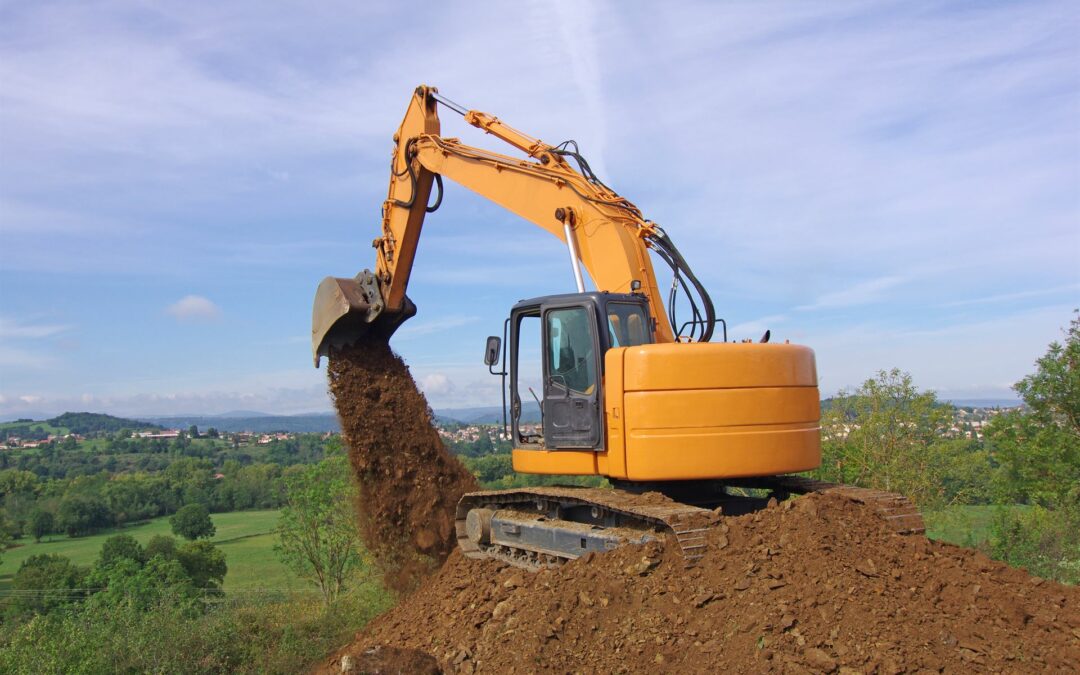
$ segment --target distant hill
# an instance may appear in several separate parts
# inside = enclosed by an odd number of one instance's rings
[[[276,432],[311,433],[340,432],[340,428],[335,414],[328,413],[301,415],[277,416],[255,412],[246,417],[210,415],[200,416],[175,416],[144,418],[148,421],[169,428],[186,429],[195,424],[201,433],[212,427],[220,431],[266,433]]]
[[[161,429],[157,425],[137,420],[122,418],[104,414],[83,412],[69,412],[44,420],[34,420],[27,418],[21,418],[11,422],[0,424],[0,437],[44,438],[48,434],[63,434],[72,433],[84,435],[102,432],[112,433],[123,429],[138,430]]]
[[[488,406],[484,407],[434,409],[437,420],[448,422],[459,422],[465,424],[492,424],[501,423],[503,418],[502,408],[498,406]],[[539,406],[533,401],[523,402],[522,421],[532,423],[541,422]]]
[[[47,420],[52,426],[66,428],[72,433],[83,434],[98,432],[114,432],[123,429],[133,430],[137,429],[160,428],[156,425],[150,424],[136,420],[117,417],[105,414],[82,412],[67,412],[54,418]]]

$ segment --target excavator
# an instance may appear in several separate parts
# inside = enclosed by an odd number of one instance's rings
[[[806,346],[771,341],[768,331],[759,341],[729,341],[709,295],[667,233],[627,199],[602,182],[573,140],[552,146],[516,130],[494,116],[456,104],[429,86],[418,86],[394,140],[388,195],[382,206],[381,230],[374,240],[375,266],[351,278],[326,277],[318,287],[313,308],[312,345],[314,362],[367,336],[386,340],[418,310],[406,292],[425,217],[442,204],[444,180],[454,181],[550,233],[566,246],[577,291],[522,300],[511,308],[501,336],[488,337],[483,360],[490,373],[502,377],[504,428],[513,442],[513,470],[529,474],[603,476],[612,488],[538,487],[468,493],[457,506],[456,536],[465,556],[497,558],[531,570],[665,535],[674,537],[687,560],[699,559],[707,549],[706,532],[717,516],[745,513],[799,493],[834,492],[878,510],[899,533],[924,532],[923,519],[910,501],[898,494],[820,482],[796,475],[821,464],[820,403],[814,352]],[[461,115],[465,121],[525,155],[510,156],[471,146],[440,134],[439,106]],[[666,307],[653,265],[653,256],[672,271]],[[541,424],[526,423],[526,390],[539,404]],[[688,298],[689,316],[679,325],[675,305],[680,291]],[[525,345],[540,344],[540,364],[524,359]],[[583,266],[597,290],[586,291]]]

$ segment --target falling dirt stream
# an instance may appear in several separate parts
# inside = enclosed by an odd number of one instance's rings
[[[402,359],[382,340],[372,338],[332,354],[328,371],[330,387],[359,487],[358,508],[363,540],[380,568],[387,586],[398,593],[409,592],[444,562],[456,544],[453,522],[456,503],[464,492],[477,489],[476,480],[444,446],[432,422],[432,412]]]

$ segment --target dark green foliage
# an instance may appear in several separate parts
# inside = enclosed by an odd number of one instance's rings
[[[361,585],[328,608],[313,596],[244,597],[211,605],[208,611],[192,611],[191,603],[176,595],[163,595],[157,602],[141,607],[135,602],[121,602],[115,605],[89,603],[74,610],[41,615],[20,625],[10,627],[0,638],[0,672],[34,674],[173,672],[182,673],[303,673],[333,649],[347,642],[366,622],[390,606],[388,595],[375,585]]]
[[[143,613],[162,602],[177,604],[192,612],[196,611],[199,591],[179,561],[155,557],[144,563],[128,558],[118,558],[106,565],[100,564],[94,567],[86,578],[90,588],[98,589],[86,600],[90,606],[115,609],[122,607],[134,608]]]
[[[112,515],[103,499],[96,495],[73,494],[66,497],[61,501],[58,512],[59,526],[70,536],[79,536],[93,533],[98,530],[112,525]]]
[[[126,534],[118,534],[106,539],[101,549],[98,565],[103,566],[109,566],[120,560],[130,560],[142,565],[145,558],[143,547],[131,536]]]
[[[48,511],[38,509],[31,515],[29,533],[34,538],[35,542],[39,542],[45,536],[51,534],[55,531],[56,524],[54,515]]]
[[[84,597],[81,589],[85,587],[86,571],[74,565],[67,557],[53,554],[39,554],[25,559],[12,579],[12,587],[16,592],[9,601],[8,614],[35,613],[48,612],[80,600]]]
[[[176,555],[177,547],[175,538],[163,535],[155,535],[149,541],[144,549],[144,555],[145,559],[149,559],[155,556],[160,556],[166,559],[176,559]]]
[[[197,589],[220,589],[227,572],[227,567],[225,554],[208,541],[191,541],[178,548],[174,548],[176,560],[180,563],[191,582]]]
[[[174,533],[187,539],[192,540],[212,537],[216,533],[216,529],[212,522],[208,509],[202,504],[196,503],[186,505],[177,511],[170,519],[170,524]]]

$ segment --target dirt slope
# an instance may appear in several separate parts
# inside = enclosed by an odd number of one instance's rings
[[[636,672],[677,671],[898,673],[911,672],[1080,672],[1080,590],[1027,576],[974,551],[893,534],[874,514],[837,496],[810,495],[745,517],[723,519],[712,535],[712,550],[702,563],[688,569],[675,548],[649,544],[585,558],[555,570],[529,573],[492,561],[470,561],[455,552],[437,575],[394,609],[377,619],[349,646],[321,665],[324,672],[342,672],[342,656],[354,671],[364,651],[378,645],[391,645],[431,654],[446,672]]]
[[[404,363],[383,340],[371,339],[331,355],[328,371],[330,388],[360,488],[359,507],[363,539],[383,572],[387,586],[399,592],[410,591],[448,557],[456,542],[453,525],[455,505],[463,493],[477,488],[474,477],[447,451],[432,424],[432,413]]]

